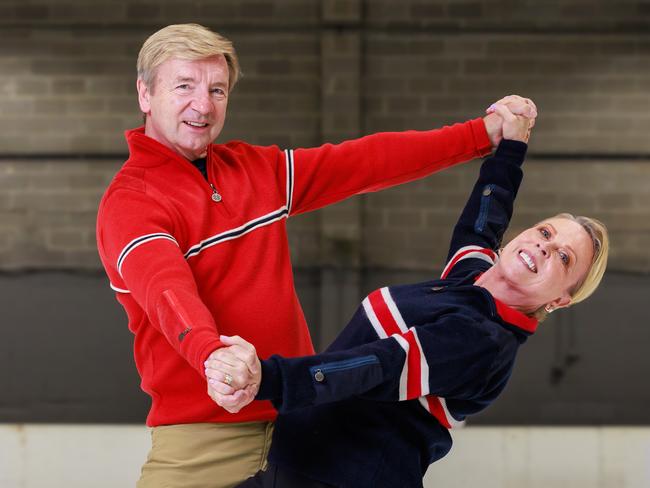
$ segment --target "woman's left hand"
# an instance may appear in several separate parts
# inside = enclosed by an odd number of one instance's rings
[[[524,116],[513,114],[507,106],[496,102],[491,108],[493,108],[495,113],[501,117],[503,121],[503,139],[515,140],[528,143],[532,128],[534,124],[534,119],[531,119]]]

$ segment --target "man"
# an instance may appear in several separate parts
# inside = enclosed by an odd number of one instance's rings
[[[229,95],[238,79],[239,69],[235,52],[229,40],[197,24],[166,26],[145,41],[138,58],[138,100],[146,121],[143,127],[126,132],[130,156],[105,193],[99,208],[97,231],[99,253],[118,300],[126,310],[134,340],[134,354],[143,390],[153,398],[146,424],[152,427],[152,447],[137,487],[231,487],[256,472],[265,463],[275,411],[269,401],[254,402],[239,411],[246,397],[254,396],[253,371],[235,371],[214,388],[208,388],[203,366],[207,358],[222,357],[220,334],[242,336],[255,345],[261,358],[276,354],[291,356],[314,354],[309,335],[294,288],[285,223],[287,217],[318,208],[359,193],[376,190],[422,177],[444,168],[489,153],[501,136],[501,119],[495,114],[435,131],[379,134],[337,145],[283,151],[276,147],[259,147],[240,142],[212,144],[223,128]],[[511,97],[512,111],[535,112],[534,104],[518,97]]]

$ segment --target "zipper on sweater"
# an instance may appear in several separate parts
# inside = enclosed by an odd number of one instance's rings
[[[220,193],[219,194],[217,190],[215,187],[212,183],[209,183],[213,193],[212,192],[211,198],[214,202],[218,203],[222,201],[222,197]]]
[[[215,186],[210,180],[215,180],[215,175],[210,172],[211,166],[211,152],[209,149],[206,158],[206,171],[207,177],[206,179],[212,191],[211,200],[216,203],[219,203],[223,201],[223,196],[219,192]],[[229,213],[224,205],[222,208],[229,216]]]
[[[309,368],[313,374],[320,372],[324,374],[326,373],[351,369],[370,364],[379,364],[379,359],[374,355],[363,356],[363,357],[329,363]]]

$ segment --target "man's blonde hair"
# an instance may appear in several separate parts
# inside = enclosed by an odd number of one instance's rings
[[[157,67],[169,59],[174,58],[190,61],[204,59],[212,56],[221,55],[225,57],[229,70],[229,82],[228,91],[232,91],[241,74],[239,63],[235,50],[231,41],[205,27],[198,24],[191,23],[170,25],[159,30],[150,36],[144,43],[139,53],[137,64],[137,76],[142,79],[148,88],[153,92]]]
[[[597,219],[581,216],[575,216],[569,213],[562,213],[552,217],[571,220],[579,224],[587,233],[591,240],[593,248],[593,256],[591,265],[583,279],[577,283],[571,291],[571,300],[570,305],[578,303],[589,297],[598,287],[602,279],[606,269],[609,251],[609,239],[608,232],[604,224]],[[548,313],[543,306],[532,315],[541,321],[545,319]]]

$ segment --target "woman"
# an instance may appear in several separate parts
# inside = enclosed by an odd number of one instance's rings
[[[504,139],[493,156],[487,159],[453,234],[448,262],[440,279],[418,284],[383,288],[370,294],[332,345],[323,354],[298,358],[273,357],[261,362],[261,384],[256,399],[270,399],[280,412],[269,457],[270,468],[243,483],[240,487],[421,487],[426,468],[448,452],[452,443],[449,429],[466,417],[487,407],[503,390],[510,375],[518,349],[548,313],[583,300],[596,289],[605,271],[609,240],[604,226],[595,220],[563,214],[545,220],[521,233],[499,251],[501,239],[512,214],[512,205],[522,178],[521,166],[525,155],[529,130],[528,120],[512,115],[505,106],[497,106],[497,111],[504,119]],[[236,371],[234,364],[253,348],[240,338],[224,338],[231,346],[232,356],[208,362],[206,372],[212,384],[231,383]]]

